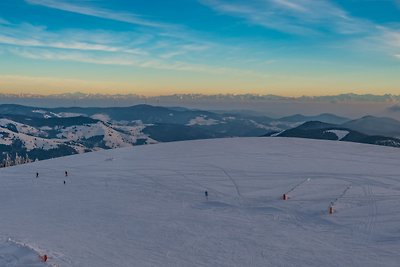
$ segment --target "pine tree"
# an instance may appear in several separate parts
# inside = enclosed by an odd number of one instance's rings
[[[14,165],[18,165],[22,164],[22,157],[19,156],[18,153],[15,154]]]
[[[7,153],[4,166],[7,167],[12,166],[12,160],[9,154]]]
[[[31,163],[32,161],[29,157],[27,153],[25,156],[25,163]]]

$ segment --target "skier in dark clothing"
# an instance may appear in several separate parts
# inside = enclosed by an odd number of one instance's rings
[[[36,173],[36,178],[40,177],[39,176],[39,173],[37,171]]]
[[[208,192],[207,189],[204,193],[207,200],[208,200]]]
[[[66,182],[66,181],[64,180],[63,182],[65,186]]]
[[[67,177],[68,176],[68,172],[66,170],[65,172],[65,176]]]

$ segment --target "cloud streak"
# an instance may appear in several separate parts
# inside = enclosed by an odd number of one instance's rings
[[[246,1],[242,0],[236,0],[232,1],[224,0],[198,0],[203,4],[223,14],[239,17],[252,24],[258,25],[263,27],[288,33],[304,35],[320,33],[322,31],[330,31],[341,34],[348,34],[363,33],[367,32],[370,26],[370,22],[354,18],[350,16],[343,10],[326,0],[295,0],[250,0]]]
[[[244,20],[251,24],[297,36],[315,38],[327,37],[331,46],[340,47],[358,52],[362,50],[373,52],[379,51],[379,53],[385,54],[395,58],[400,58],[400,33],[397,28],[389,25],[381,25],[368,20],[352,16],[343,9],[335,5],[332,1],[322,0],[230,0],[197,0],[201,3],[222,14],[239,18]]]
[[[29,4],[77,14],[109,20],[131,24],[137,26],[134,30],[140,30],[145,34],[152,34],[165,39],[167,38],[176,40],[180,40],[180,42],[193,43],[203,43],[203,40],[199,41],[198,36],[184,26],[183,25],[150,20],[141,15],[131,12],[125,12],[103,8],[81,3],[85,1],[75,0],[25,0],[25,2]],[[91,1],[86,1],[86,4],[87,3]]]
[[[79,4],[74,4],[74,1],[47,0],[24,0],[28,3],[32,5],[36,5],[68,12],[89,16],[110,20],[122,22],[137,25],[156,28],[166,29],[170,29],[176,27],[175,25],[147,20],[138,15],[133,13],[119,12],[102,8]]]
[[[48,32],[45,27],[39,27],[24,23],[19,25],[14,24],[0,25],[0,44],[19,46],[34,47],[66,49],[88,51],[116,52],[141,55],[145,55],[148,53],[140,48],[136,47],[145,41],[142,36],[142,42],[138,35],[133,33],[120,33],[92,30],[94,31],[78,30],[63,30],[59,32]],[[120,45],[125,42],[129,43],[131,45]],[[131,37],[135,38],[135,42],[132,41]]]
[[[2,51],[11,52],[15,55],[31,59],[46,60],[75,61],[103,65],[110,65],[133,66],[147,68],[182,71],[215,72],[221,72],[221,68],[180,61],[172,61],[172,59],[181,56],[181,58],[188,53],[193,54],[204,52],[209,49],[209,44],[186,42],[170,37],[157,36],[157,33],[135,32],[123,32],[71,29],[57,32],[53,31],[48,31],[46,27],[36,26],[24,23],[25,24],[0,25],[0,46],[6,47]]]
[[[12,27],[0,27],[0,43],[28,47],[75,50],[91,52],[92,51],[114,53],[113,58],[124,58],[124,54],[132,54],[138,56],[135,60],[147,61],[144,67],[152,66],[157,69],[161,64],[154,64],[154,62],[163,61],[171,61],[176,58],[184,62],[188,58],[193,58],[201,52],[210,51],[210,47],[217,48],[218,44],[212,43],[198,36],[198,34],[188,30],[183,26],[175,24],[163,23],[149,20],[140,15],[130,12],[120,12],[90,5],[90,1],[85,2],[73,0],[69,1],[61,0],[24,0],[28,4],[94,17],[126,23],[138,26],[133,28],[132,32],[123,33],[116,31],[112,32],[86,31],[78,29],[70,29],[69,31],[49,32],[43,27],[35,27],[31,25],[12,25]],[[168,69],[171,64],[177,70],[182,69],[189,69],[203,71],[202,68],[183,67],[182,64],[167,63],[161,68]],[[105,60],[101,60],[96,64],[101,64]],[[196,63],[185,63],[191,66]],[[104,55],[97,55],[102,58],[104,59]],[[31,32],[26,29],[32,27]],[[118,60],[119,64],[124,65],[130,64],[123,64]],[[91,60],[92,64],[96,62]]]
[[[360,40],[356,45],[359,47],[363,47],[371,50],[372,51],[378,51],[384,54],[390,55],[390,57],[394,57],[395,59],[400,58],[400,32],[396,29],[394,29],[378,25],[375,25],[376,32]]]
[[[102,56],[76,51],[55,51],[46,49],[32,48],[8,48],[7,50],[12,53],[21,57],[32,59],[41,60],[68,61],[104,65],[111,65],[135,67],[156,69],[161,70],[190,72],[214,74],[225,74],[245,76],[251,76],[261,78],[266,78],[270,76],[264,73],[248,70],[232,68],[212,66],[199,64],[194,64],[178,61],[167,61],[160,59],[151,59],[139,58],[115,55],[102,55]]]
[[[10,23],[6,20],[0,17],[0,25],[9,25]]]
[[[100,30],[67,29],[52,31],[43,26],[36,26],[26,23],[16,24],[0,25],[0,52],[11,53],[20,57],[38,60],[69,61],[103,65],[113,65],[175,71],[192,72],[215,74],[222,74],[245,75],[253,77],[265,78],[266,74],[250,70],[222,67],[215,64],[203,64],[198,62],[196,55],[202,54],[203,58],[209,52],[213,53],[217,50],[222,50],[222,48],[204,41],[194,42],[190,40],[182,40],[178,37],[161,34],[157,31],[145,31],[138,29],[132,32],[120,32]]]

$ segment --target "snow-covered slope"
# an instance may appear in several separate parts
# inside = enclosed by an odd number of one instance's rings
[[[349,134],[349,131],[343,130],[326,130],[328,131],[324,131],[326,132],[335,134],[337,136],[337,140],[341,140]]]
[[[40,252],[24,244],[22,244],[11,239],[6,240],[0,240],[0,266],[5,267],[17,266],[17,267],[21,266],[38,267],[42,267],[49,266],[39,257],[44,257],[44,255],[38,254]]]
[[[38,254],[48,254],[48,266],[117,266],[357,266],[397,266],[400,261],[400,168],[399,149],[351,143],[275,137],[271,138],[238,138],[169,143],[109,150],[44,161],[2,169],[0,177],[0,263],[5,250],[14,261],[23,253],[12,242],[7,246],[9,238]],[[328,214],[328,207],[333,202],[335,214]],[[289,200],[281,200],[282,194],[288,192]],[[21,263],[7,266],[35,266]],[[204,190],[210,194],[205,200]],[[35,178],[35,172],[39,172],[39,178]],[[69,175],[64,177],[65,169]]]
[[[145,138],[143,134],[139,135],[141,131],[134,132],[138,135],[130,134],[132,135],[122,133],[105,124],[102,122],[97,122],[99,123],[76,126],[72,126],[61,129],[59,134],[56,134],[58,138],[77,142],[78,141],[90,139],[96,137],[101,137],[101,142],[105,148],[119,148],[124,147],[131,146],[135,143],[138,136],[142,136]]]

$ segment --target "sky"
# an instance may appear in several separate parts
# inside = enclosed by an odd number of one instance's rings
[[[164,0],[1,0],[0,5],[0,93],[24,93],[53,94],[78,91],[88,93],[117,94],[137,94],[149,96],[188,93],[215,94],[272,94],[286,96],[317,95],[332,95],[351,92],[361,94],[400,94],[400,0]]]

